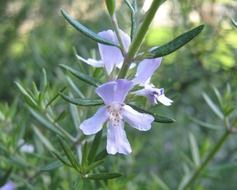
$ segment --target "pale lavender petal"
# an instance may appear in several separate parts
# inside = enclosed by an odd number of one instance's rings
[[[107,45],[101,44],[99,43],[98,45],[101,58],[104,64],[106,70],[109,75],[112,71],[115,65],[120,63],[123,62],[123,56],[119,48]],[[108,31],[103,31],[97,34],[99,35],[99,36],[116,44],[118,44],[118,41],[115,33],[111,30],[106,30]]]
[[[131,81],[123,79],[119,79],[119,80],[108,82],[98,87],[97,86],[96,92],[103,100],[106,105],[107,105],[113,102],[122,103],[123,103],[129,91],[133,86],[133,84]]]
[[[129,47],[131,43],[131,39],[130,36],[121,30],[119,30],[123,44],[126,51],[128,51]]]
[[[108,117],[108,114],[106,110],[106,106],[99,108],[97,112],[90,118],[86,120],[81,123],[80,128],[83,132],[85,135],[89,135],[94,134],[101,130],[103,126],[103,124],[107,121]]]
[[[92,59],[88,58],[90,59],[87,59],[87,63],[90,65],[94,66],[95,67],[104,67],[104,62],[103,64],[102,60],[98,60]]]
[[[110,123],[108,124],[107,135],[107,144],[106,148],[108,153],[113,155],[117,153],[125,154],[126,155],[132,152],[131,147],[129,143],[124,129],[124,125],[123,121],[121,121],[120,126],[115,126]]]
[[[170,106],[173,102],[173,101],[165,96],[164,92],[164,88],[160,88],[160,89],[153,87],[155,86],[151,84],[147,84],[143,89],[136,91],[135,91],[131,93],[134,94],[138,96],[144,96],[148,98],[151,104],[157,104],[159,100],[163,105]]]
[[[154,91],[152,89],[148,88],[143,88],[143,89],[132,92],[131,94],[133,94],[137,96],[143,96],[148,98],[150,100],[148,101],[152,103],[150,104],[156,104],[157,102],[156,97],[154,95]]]
[[[172,100],[168,98],[163,94],[157,97],[157,99],[158,101],[162,103],[162,104],[166,106],[170,106],[173,102]]]
[[[103,64],[102,60],[98,60],[92,59],[88,58],[90,59],[86,59],[78,55],[75,56],[81,61],[94,67],[104,67],[104,62]]]
[[[134,83],[137,84],[144,85],[146,82],[153,74],[160,65],[162,58],[157,58],[153,59],[146,59],[139,63],[135,77],[133,80]]]
[[[140,113],[135,110],[131,107],[127,105],[124,105],[122,111],[123,119],[131,126],[141,131],[146,131],[150,129],[151,128],[151,124],[154,120],[154,117],[151,115],[143,113]]]
[[[0,187],[0,190],[15,190],[16,189],[16,185],[11,181],[10,181],[8,182],[4,185],[5,186]]]

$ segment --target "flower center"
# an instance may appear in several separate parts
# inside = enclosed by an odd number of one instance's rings
[[[122,117],[121,113],[122,107],[123,105],[119,103],[112,103],[108,106],[107,107],[107,111],[109,114],[109,121],[112,125],[116,127],[116,126],[120,126],[121,120],[122,122]]]

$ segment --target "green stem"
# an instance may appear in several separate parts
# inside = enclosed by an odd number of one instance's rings
[[[124,57],[125,55],[126,57],[126,51],[121,37],[118,24],[116,16],[116,14],[113,14],[112,18],[111,16],[112,20],[112,24],[113,24],[116,35],[117,36],[121,51]]]
[[[132,42],[127,55],[124,60],[123,66],[119,74],[118,78],[124,78],[126,75],[129,67],[133,58],[139,49],[145,36],[152,21],[154,17],[156,12],[163,0],[153,0],[153,1],[142,24],[139,29],[134,38]]]
[[[220,149],[228,137],[231,133],[231,130],[226,130],[225,132],[220,139],[216,145],[199,167],[197,168],[193,174],[189,179],[186,184],[186,185],[181,189],[186,190],[192,186],[194,182],[198,177],[203,170],[207,165],[214,157],[216,154]]]

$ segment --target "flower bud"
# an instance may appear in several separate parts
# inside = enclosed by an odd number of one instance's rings
[[[116,5],[115,0],[105,0],[106,4],[106,6],[111,17],[112,15],[113,17],[113,13],[114,15]]]

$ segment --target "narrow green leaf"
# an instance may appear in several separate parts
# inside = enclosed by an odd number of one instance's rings
[[[83,94],[76,84],[74,82],[69,76],[66,76],[66,78],[70,86],[81,98],[85,98],[84,94]]]
[[[185,185],[187,184],[191,176],[191,174],[185,174],[182,178],[179,184],[178,189],[179,190],[184,190]]]
[[[75,156],[73,152],[69,146],[65,141],[66,140],[64,140],[59,137],[58,140],[59,138],[59,142],[61,146],[61,147],[63,150],[69,161],[73,167],[73,168],[79,172],[80,172],[80,166],[78,162],[76,157]]]
[[[75,129],[78,129],[78,125],[79,126],[81,122],[80,121],[79,112],[77,106],[73,104],[70,104],[69,107],[70,115],[72,119]],[[71,94],[70,96],[72,96]]]
[[[67,114],[67,112],[68,111],[64,110],[58,115],[59,116],[54,119],[54,123],[56,123],[63,119],[64,119]]]
[[[65,19],[76,29],[84,35],[97,42],[108,45],[113,46],[118,46],[112,42],[105,39],[101,37],[97,34],[86,27],[69,15],[63,10],[61,8],[61,12]]]
[[[180,48],[186,44],[194,38],[203,30],[204,26],[205,25],[201,25],[189,31],[184,33],[173,40],[164,45],[154,48],[151,49],[146,58],[155,58],[164,56],[169,54],[175,51]]]
[[[67,71],[68,71],[76,77],[81,80],[93,86],[98,87],[100,84],[101,83],[95,80],[95,79],[90,76],[80,72],[66,65],[62,64],[59,65],[59,66]]]
[[[137,11],[137,8],[136,1],[133,1],[133,5],[131,4],[129,0],[124,0],[129,9],[130,9],[131,13],[130,15],[131,19],[131,33],[130,31],[131,40],[133,40],[137,26],[136,19],[135,20],[135,15]]]
[[[210,98],[206,93],[204,93],[202,94],[205,100],[208,105],[217,116],[221,119],[225,118],[224,117],[223,113],[222,113],[218,107]]]
[[[96,161],[91,164],[84,169],[84,172],[87,173],[88,173],[95,168],[100,165],[104,163],[104,160],[99,160],[97,161]]]
[[[48,82],[46,70],[43,68],[42,71],[43,75],[42,86],[42,90],[45,92],[47,90],[48,86]]]
[[[161,187],[161,190],[170,190],[170,188],[168,186],[158,175],[152,174],[153,179],[157,184],[159,186],[159,190]]]
[[[97,134],[96,134],[92,143],[90,151],[88,157],[88,162],[89,164],[94,161],[96,154],[97,153],[100,142],[102,135],[102,131],[104,130],[99,131]]]
[[[175,120],[171,118],[165,117],[167,116],[162,116],[158,115],[155,113],[153,113],[149,111],[143,109],[134,105],[130,104],[128,104],[136,110],[144,113],[147,113],[153,116],[155,119],[154,121],[160,123],[171,123],[175,122]]]
[[[46,172],[54,170],[64,165],[63,164],[61,161],[57,160],[55,161],[54,161],[46,165],[41,167],[39,170],[42,171]]]
[[[27,91],[20,83],[16,82],[14,83],[16,84],[18,88],[24,96],[26,103],[32,107],[36,107],[37,106],[37,102],[35,100]]]
[[[86,141],[83,145],[82,150],[82,159],[81,164],[84,168],[87,167],[88,163],[88,144]]]
[[[98,180],[106,180],[120,177],[123,176],[119,173],[100,173],[98,174],[88,174],[84,177],[87,179]]]
[[[223,104],[222,98],[220,93],[218,89],[217,88],[213,86],[213,89],[218,100],[220,105],[222,106]]]
[[[56,95],[52,97],[46,105],[45,107],[47,108],[49,106],[59,97],[59,93],[56,94]],[[68,87],[64,87],[59,91],[61,93]]]
[[[200,155],[197,143],[195,138],[193,134],[191,133],[189,133],[189,138],[191,151],[193,160],[197,168],[200,164]]]
[[[232,24],[237,28],[237,21],[236,21],[233,19],[231,19]]]
[[[197,119],[192,117],[190,117],[191,120],[196,123],[202,127],[205,127],[210,129],[219,130],[223,130],[225,129],[221,126],[213,124],[208,123]]]
[[[100,99],[86,99],[72,98],[61,93],[60,92],[61,97],[68,102],[69,102],[75,105],[82,106],[96,106],[104,104],[102,103],[104,102]]]
[[[54,132],[54,133],[59,135],[62,136],[61,132],[44,116],[40,113],[30,108],[29,109],[29,110],[32,115],[33,116],[34,116],[36,120],[37,120],[45,127],[52,132]]]
[[[96,155],[95,160],[95,161],[102,160],[107,156],[108,156],[107,150],[105,149],[103,150]]]
[[[40,140],[45,146],[49,151],[55,151],[55,149],[48,139],[39,131],[41,130],[36,129],[38,128],[33,126],[33,129],[35,133]]]
[[[62,156],[56,152],[52,151],[52,155],[53,153],[55,157],[65,165],[69,167],[74,167],[72,165],[65,160],[63,156]]]

